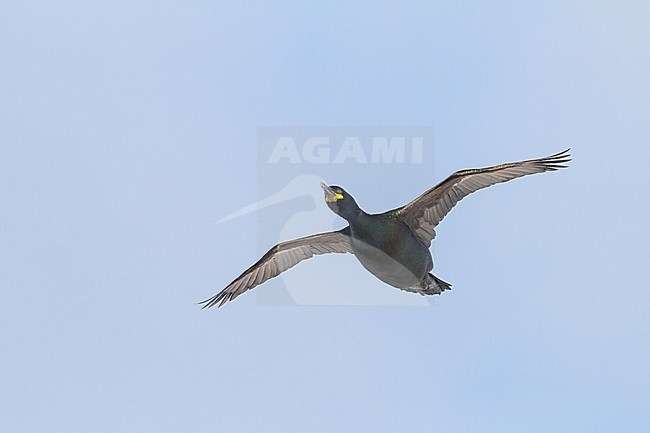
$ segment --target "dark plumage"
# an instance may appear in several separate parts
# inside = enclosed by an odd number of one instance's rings
[[[237,297],[242,293],[287,270],[301,261],[317,255],[329,253],[353,253],[365,268],[382,281],[399,289],[424,295],[439,294],[451,288],[450,284],[443,281],[431,274],[433,263],[429,249],[430,245],[436,234],[434,229],[458,201],[477,190],[526,175],[566,168],[570,158],[569,149],[548,157],[505,164],[479,169],[461,170],[402,207],[379,214],[368,214],[359,207],[354,199],[341,187],[322,184],[327,204],[331,210],[346,220],[349,225],[342,230],[318,234],[280,243],[267,252],[259,261],[245,271],[218,294],[202,302],[204,308],[221,305]]]

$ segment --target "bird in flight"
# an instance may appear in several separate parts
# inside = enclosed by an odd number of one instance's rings
[[[330,209],[348,222],[348,226],[340,230],[317,234],[279,243],[272,248],[259,260],[217,294],[201,303],[205,309],[216,305],[220,306],[299,263],[316,255],[332,253],[352,253],[366,269],[382,281],[399,289],[424,295],[440,294],[452,288],[450,284],[432,274],[433,262],[429,248],[436,235],[435,228],[455,205],[466,196],[480,189],[527,175],[565,168],[570,160],[570,148],[562,152],[547,157],[503,164],[479,169],[460,170],[402,207],[377,214],[368,214],[360,208],[353,197],[342,188],[321,183],[325,196],[325,201]]]

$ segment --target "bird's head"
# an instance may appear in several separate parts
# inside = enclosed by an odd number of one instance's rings
[[[338,186],[329,186],[321,182],[321,187],[323,188],[325,195],[325,200],[329,208],[334,212],[345,219],[348,219],[358,215],[361,211],[354,198],[350,195],[342,188]]]

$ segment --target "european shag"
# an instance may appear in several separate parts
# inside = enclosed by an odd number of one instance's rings
[[[340,230],[317,234],[281,243],[273,247],[258,261],[216,295],[202,302],[204,308],[225,304],[246,291],[276,276],[299,263],[316,255],[331,253],[350,253],[356,256],[364,267],[383,282],[399,289],[424,295],[440,294],[444,291],[451,289],[451,285],[432,274],[433,262],[429,249],[431,242],[436,236],[435,228],[457,202],[466,196],[480,189],[527,175],[565,168],[570,160],[569,149],[548,157],[510,163],[484,168],[457,171],[440,183],[402,207],[378,214],[368,214],[359,207],[353,197],[341,187],[321,184],[325,194],[325,200],[329,208],[348,222],[348,226]]]

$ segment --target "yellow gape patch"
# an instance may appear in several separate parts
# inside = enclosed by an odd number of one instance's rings
[[[344,197],[342,194],[338,193],[337,193],[333,196],[326,196],[325,200],[327,201],[325,202],[335,202],[335,201],[343,199]]]

